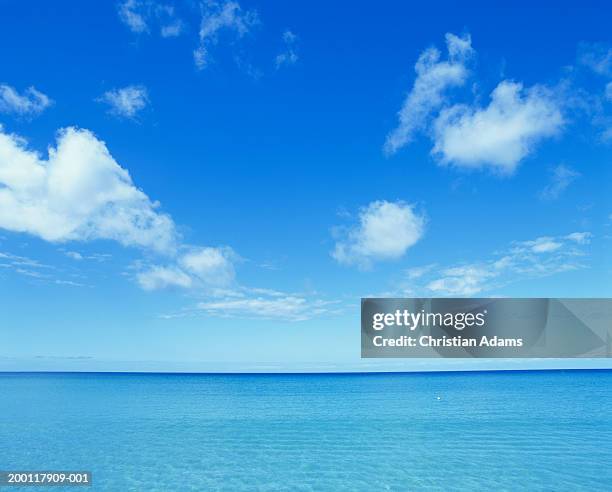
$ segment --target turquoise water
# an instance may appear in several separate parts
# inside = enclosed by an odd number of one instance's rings
[[[155,375],[133,374],[0,374],[0,469],[72,469],[93,471],[93,488],[76,490],[292,490],[556,490],[612,490],[612,371],[567,372],[343,375]]]

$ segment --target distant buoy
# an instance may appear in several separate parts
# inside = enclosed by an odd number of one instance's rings
[[[437,400],[441,400],[441,396],[437,396],[436,398]]]

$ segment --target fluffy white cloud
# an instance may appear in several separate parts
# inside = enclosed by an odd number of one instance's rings
[[[359,217],[359,224],[346,232],[336,244],[332,255],[338,262],[346,264],[356,264],[361,267],[368,268],[374,260],[391,260],[399,258],[423,236],[425,227],[425,217],[416,212],[414,206],[401,202],[376,201],[361,209]]]
[[[491,94],[491,101],[485,108],[477,104],[452,104],[448,88],[464,86],[470,73],[467,67],[469,59],[474,55],[470,36],[459,37],[449,33],[446,37],[448,54],[448,60],[441,60],[440,52],[435,48],[429,48],[420,55],[415,68],[417,74],[413,87],[407,96],[399,113],[399,126],[387,136],[384,149],[387,154],[393,154],[411,141],[418,132],[423,132],[431,138],[434,145],[431,153],[442,163],[465,168],[479,168],[490,167],[498,172],[507,174],[512,173],[522,159],[531,153],[539,142],[560,132],[564,122],[560,100],[553,91],[538,85],[524,89],[522,84],[507,80],[500,82]]]
[[[384,148],[385,153],[392,154],[411,141],[416,132],[425,129],[429,121],[431,114],[443,104],[445,91],[450,87],[463,85],[469,73],[465,63],[473,54],[470,36],[460,37],[450,33],[446,33],[446,40],[448,55],[448,60],[441,60],[441,52],[434,47],[425,50],[420,56],[415,66],[415,70],[417,75],[412,89],[408,94],[398,115],[399,119],[399,126],[387,136]]]
[[[135,187],[128,172],[115,161],[104,144],[89,131],[75,128],[67,128],[59,131],[56,148],[50,147],[47,159],[36,152],[27,149],[25,141],[20,137],[4,132],[0,126],[0,227],[12,231],[28,233],[52,242],[62,242],[73,240],[110,239],[127,246],[138,246],[166,252],[174,248],[176,237],[175,226],[170,217],[158,211],[158,204],[150,200],[145,193]]]
[[[202,4],[202,18],[200,26],[199,35],[200,42],[198,47],[194,51],[194,61],[198,69],[204,69],[207,65],[209,61],[209,48],[217,42],[219,32],[223,30],[234,33],[237,37],[241,37],[248,33],[252,26],[258,23],[258,17],[255,11],[243,11],[239,3],[232,1],[210,1]]]
[[[287,66],[295,64],[298,60],[298,57],[296,49],[297,36],[292,32],[290,30],[286,30],[283,34],[282,38],[285,45],[285,48],[283,52],[276,56],[275,60],[275,64],[277,69],[283,66]]]
[[[443,110],[434,125],[434,134],[435,144],[432,152],[443,162],[466,168],[479,168],[487,165],[503,173],[512,173],[520,161],[533,151],[536,144],[545,138],[555,135],[561,130],[564,120],[558,104],[550,92],[544,88],[537,86],[524,90],[521,84],[504,80],[492,91],[490,104],[485,108],[456,105]]]
[[[421,270],[412,269],[407,272],[407,287],[416,295],[471,296],[497,290],[505,285],[522,279],[542,277],[586,267],[581,261],[586,253],[581,247],[589,244],[591,236],[590,232],[575,232],[567,235],[554,237],[544,236],[532,240],[515,242],[503,252],[494,254],[490,259],[477,262],[468,262],[434,270],[430,264]],[[417,276],[409,274],[414,270],[420,272]]]
[[[122,88],[111,90],[104,93],[101,97],[96,100],[110,106],[109,112],[115,116],[127,118],[134,118],[138,112],[145,108],[149,102],[148,93],[145,87],[137,85],[133,85]]]
[[[7,113],[11,113],[23,116],[35,116],[41,113],[47,108],[54,103],[49,97],[32,86],[27,89],[21,94],[11,86],[4,84],[0,84],[0,112]]]
[[[553,169],[551,181],[540,193],[540,197],[545,200],[553,200],[558,198],[573,181],[580,177],[580,173],[563,164],[557,166]]]

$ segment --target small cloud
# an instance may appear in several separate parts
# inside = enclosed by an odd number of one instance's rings
[[[549,253],[557,250],[562,247],[562,243],[554,240],[553,238],[547,237],[541,237],[537,239],[532,241],[528,241],[521,243],[523,246],[527,246],[534,253]]]
[[[20,116],[32,117],[40,114],[54,103],[49,97],[32,86],[27,89],[21,94],[14,88],[5,84],[0,84],[0,112],[19,115]]]
[[[240,38],[247,34],[254,25],[258,24],[259,20],[256,11],[244,11],[238,3],[234,1],[210,1],[202,4],[202,17],[200,25],[199,36],[200,41],[193,53],[194,60],[197,70],[203,70],[208,65],[210,57],[210,47],[214,45],[218,42],[218,37],[220,32],[225,31],[232,33],[237,37]]]
[[[206,289],[207,288],[228,286],[234,281],[235,275],[234,262],[239,260],[238,256],[230,247],[189,247],[186,252],[179,257],[175,264],[164,266],[157,265],[151,266],[139,272],[136,276],[137,283],[145,290],[156,290],[171,287],[178,287],[187,289],[194,288]]]
[[[283,52],[276,56],[275,61],[275,65],[277,69],[283,66],[289,66],[295,64],[299,58],[296,49],[297,37],[291,30],[286,30],[283,34],[282,38],[285,46]]]
[[[363,268],[369,268],[374,261],[381,260],[393,260],[402,257],[410,247],[420,240],[424,233],[425,227],[425,217],[417,212],[414,206],[400,201],[396,202],[375,201],[362,209],[359,215],[359,224],[345,232],[335,246],[332,256],[340,263],[349,265],[355,264]]]
[[[146,19],[146,14],[145,10],[147,6],[145,2],[137,0],[125,0],[119,4],[118,11],[120,20],[134,33],[144,33],[149,31],[148,25]]]
[[[160,32],[162,37],[166,38],[179,36],[182,32],[184,27],[182,21],[177,20],[169,24],[162,26]]]
[[[81,261],[84,259],[82,255],[78,252],[72,251],[68,251],[64,254],[68,257],[72,259],[77,261]]]
[[[589,68],[598,75],[607,76],[612,76],[612,47],[603,43],[581,43],[578,49],[578,59],[581,64]]]
[[[422,277],[429,272],[437,266],[434,264],[429,264],[431,265],[426,265],[418,267],[414,267],[410,268],[405,271],[406,275],[409,280],[414,280]]]
[[[97,101],[107,104],[110,107],[109,112],[116,116],[131,119],[135,117],[137,113],[144,109],[149,102],[147,89],[143,86],[136,85],[132,85],[123,88],[111,90],[104,93]]]
[[[592,237],[592,234],[589,232],[575,232],[566,236],[566,239],[576,242],[578,244],[582,245],[589,244]]]
[[[119,19],[133,32],[137,34],[149,33],[151,30],[151,25],[156,24],[160,25],[160,35],[165,38],[178,36],[183,32],[184,24],[182,20],[176,16],[174,5],[164,4],[159,4],[152,0],[126,0],[119,3],[118,8]]]
[[[137,278],[138,284],[145,290],[157,290],[172,287],[190,288],[192,285],[192,281],[191,277],[179,269],[175,267],[152,266],[148,270],[138,273]]]
[[[553,169],[550,183],[540,192],[540,198],[544,200],[555,200],[565,191],[568,186],[580,176],[580,174],[564,164],[561,164]]]

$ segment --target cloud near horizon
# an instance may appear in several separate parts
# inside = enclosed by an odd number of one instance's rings
[[[356,265],[362,268],[369,268],[375,261],[386,260],[394,260],[403,256],[410,247],[420,240],[424,233],[426,221],[424,215],[418,213],[414,206],[400,201],[396,202],[383,201],[373,201],[359,212],[359,224],[342,232],[332,253],[332,257],[341,264]]]
[[[586,254],[583,248],[591,242],[592,234],[588,232],[576,232],[562,236],[543,236],[529,241],[515,241],[503,252],[492,255],[489,259],[475,262],[467,262],[445,267],[430,265],[409,269],[406,273],[408,286],[400,295],[463,296],[473,296],[495,291],[511,283],[524,279],[544,277],[567,271],[575,270],[587,267],[582,261]]]
[[[469,34],[461,38],[449,33],[446,35],[448,60],[440,62],[440,52],[435,48],[429,48],[422,53],[415,67],[417,77],[399,113],[399,126],[388,135],[384,148],[386,154],[393,154],[411,142],[417,133],[423,133],[430,137],[433,143],[432,154],[441,164],[467,169],[489,168],[501,174],[512,174],[523,159],[532,153],[540,142],[560,133],[564,125],[561,103],[552,90],[540,85],[525,88],[521,83],[510,80],[502,80],[491,93],[489,105],[484,107],[476,103],[468,104],[452,104],[448,92],[448,88],[464,86],[469,75],[467,63],[474,55]]]

